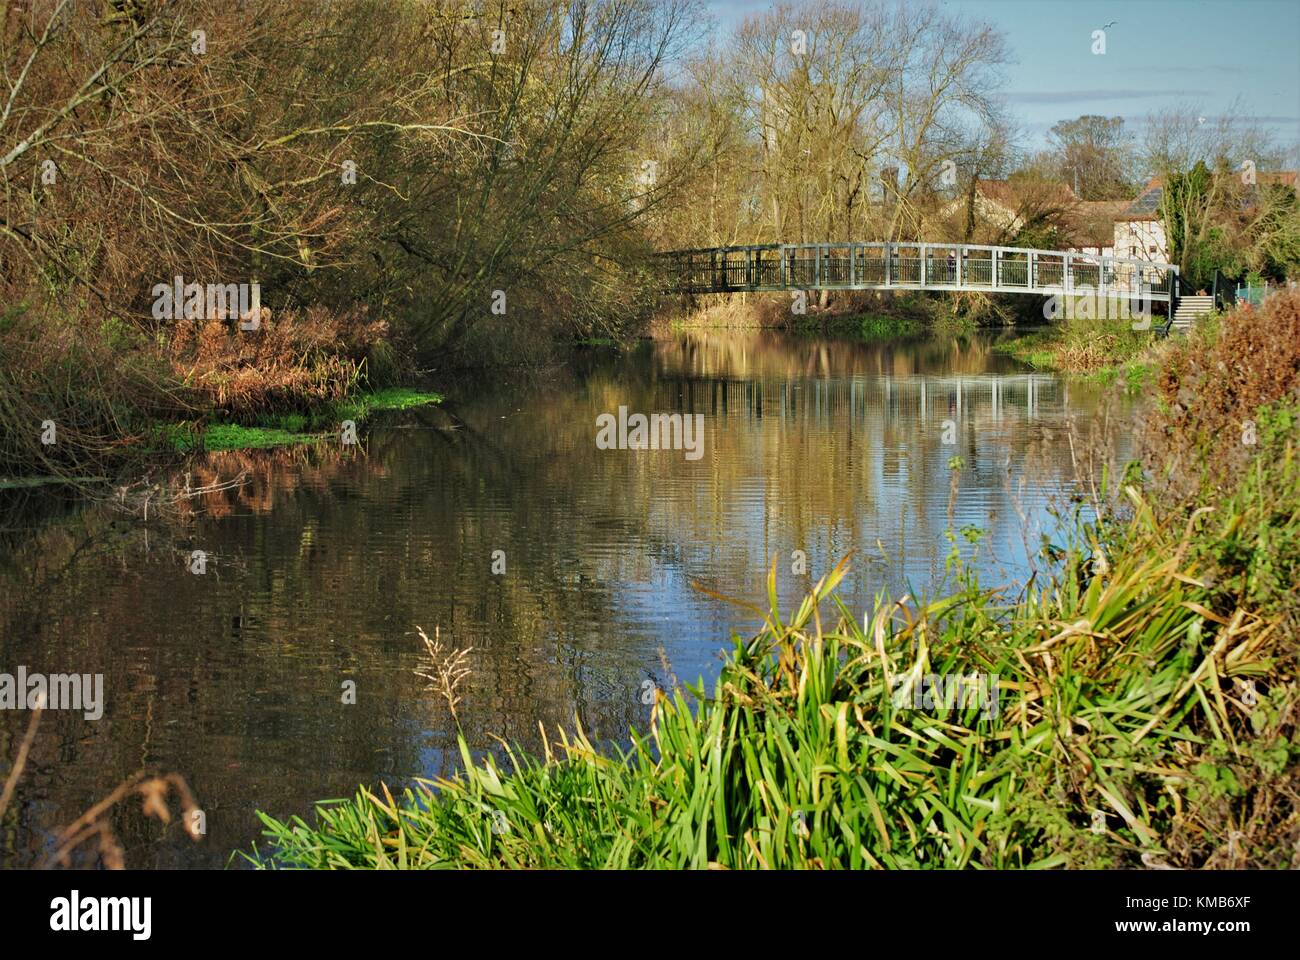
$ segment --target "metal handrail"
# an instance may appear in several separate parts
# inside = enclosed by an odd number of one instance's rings
[[[1170,264],[1076,252],[1013,247],[915,241],[766,244],[675,250],[659,255],[672,261],[675,268],[669,286],[682,292],[726,292],[825,289],[911,289],[1049,293],[1089,293],[1169,301],[1177,298],[1178,267]]]

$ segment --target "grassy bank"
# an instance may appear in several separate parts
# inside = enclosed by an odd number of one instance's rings
[[[660,693],[649,727],[624,755],[596,749],[579,730],[557,736],[545,755],[474,758],[462,740],[463,774],[392,795],[385,787],[319,805],[312,822],[263,815],[267,843],[249,858],[265,867],[1051,868],[1300,866],[1300,749],[1297,743],[1300,541],[1300,294],[1241,312],[1160,354],[1159,401],[1147,421],[1143,462],[1130,465],[1120,490],[1098,490],[1099,521],[1075,520],[1076,538],[1051,576],[1014,591],[987,589],[952,556],[958,590],[926,604],[881,602],[864,617],[834,600],[842,564],[788,617],[777,610],[774,573],[760,632],[736,641],[713,688]],[[934,677],[949,691],[964,677],[955,703],[934,692]],[[1199,471],[1171,466],[1213,460]]]
[[[213,452],[262,449],[325,442],[337,439],[344,420],[360,425],[376,413],[442,403],[444,398],[437,393],[402,386],[371,392],[359,393],[340,402],[325,405],[307,414],[298,413],[262,416],[251,422],[218,422],[205,424],[188,421],[155,424],[142,428],[147,439],[134,456],[108,461],[108,465],[128,467],[162,457],[191,454],[200,451]],[[0,490],[71,484],[82,486],[106,482],[110,477],[64,472],[59,474],[10,478],[0,477]]]
[[[407,372],[394,358],[384,322],[367,320],[362,312],[309,310],[275,316],[264,309],[255,333],[223,321],[181,322],[151,336],[127,324],[45,313],[19,305],[0,315],[0,352],[7,360],[0,372],[0,475],[16,478],[38,475],[78,482],[89,476],[119,476],[141,471],[161,453],[198,448],[210,428],[212,442],[223,447],[279,443],[309,424],[364,417],[368,403],[397,402],[403,394],[385,388]]]
[[[1128,321],[1066,319],[1048,327],[1036,328],[994,347],[1039,370],[1064,374],[1101,383],[1125,383],[1134,388],[1139,388],[1149,381],[1156,365],[1151,355],[1152,348],[1159,342],[1151,330],[1134,330]]]

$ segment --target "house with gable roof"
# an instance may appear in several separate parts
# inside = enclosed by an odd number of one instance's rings
[[[1170,262],[1170,250],[1165,226],[1161,214],[1164,190],[1163,178],[1155,177],[1148,182],[1139,195],[1115,220],[1113,234],[1114,256],[1152,262]],[[1257,184],[1278,184],[1295,188],[1297,184],[1297,171],[1258,172]],[[1242,201],[1248,209],[1254,205],[1254,191],[1248,191]]]

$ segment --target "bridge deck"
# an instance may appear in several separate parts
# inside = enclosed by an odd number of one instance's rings
[[[1099,297],[1168,302],[1172,293],[1177,297],[1177,266],[1081,253],[961,244],[844,242],[840,243],[754,245],[671,251],[660,255],[670,263],[668,289],[683,293],[710,293],[837,289],[908,289],[1073,295],[1095,294]]]

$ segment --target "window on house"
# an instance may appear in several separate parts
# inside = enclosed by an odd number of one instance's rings
[[[1157,252],[1157,247],[1154,245],[1150,245],[1148,248],[1148,252],[1153,254]]]

